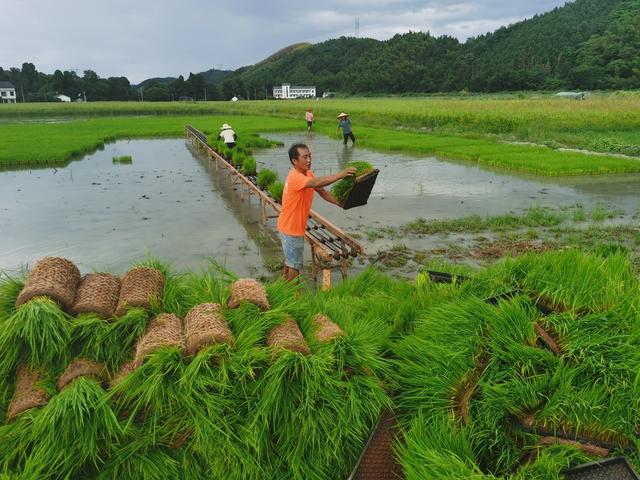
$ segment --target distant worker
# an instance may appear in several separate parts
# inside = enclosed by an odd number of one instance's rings
[[[308,132],[310,132],[312,128],[314,120],[314,116],[312,110],[312,108],[308,108],[305,114],[305,118],[307,123],[307,128]]]
[[[307,145],[299,143],[292,146],[288,153],[292,167],[289,172],[286,180],[282,196],[282,206],[277,225],[280,234],[284,255],[284,279],[293,280],[298,277],[303,266],[304,235],[315,191],[327,202],[339,205],[337,199],[330,193],[323,188],[343,178],[355,174],[356,169],[352,167],[347,168],[335,174],[316,178],[311,169],[311,154]]]
[[[223,139],[225,144],[230,148],[234,148],[236,145],[237,135],[232,129],[230,125],[224,123],[220,129],[221,131],[219,137]]]
[[[343,132],[343,144],[347,146],[348,139],[351,138],[353,146],[355,143],[355,137],[352,131],[351,127],[351,123],[348,114],[343,112],[338,115],[338,127],[336,131],[337,134],[341,128]]]

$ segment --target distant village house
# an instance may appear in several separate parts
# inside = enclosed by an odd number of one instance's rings
[[[292,86],[289,84],[284,84],[279,87],[273,87],[273,99],[285,99],[308,98],[312,98],[316,96],[316,86]]]
[[[60,94],[61,95],[57,95],[53,98],[55,98],[62,102],[71,102],[71,98],[70,97],[66,95]]]
[[[11,82],[5,81],[0,81],[0,103],[16,103],[16,93],[15,88]]]

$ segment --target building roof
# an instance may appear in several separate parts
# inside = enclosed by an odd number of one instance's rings
[[[7,81],[0,81],[0,88],[15,88],[14,86],[11,82]]]

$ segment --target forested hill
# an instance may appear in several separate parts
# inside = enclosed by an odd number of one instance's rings
[[[237,71],[222,83],[227,89],[244,93],[251,98],[254,91],[264,92],[266,88],[283,83],[316,85],[319,93],[328,90],[354,94],[379,93],[440,92],[467,90],[474,91],[492,91],[571,88],[586,89],[617,89],[640,88],[640,0],[576,0],[552,11],[461,43],[451,37],[412,32],[396,36],[386,41],[342,37],[306,47]]]

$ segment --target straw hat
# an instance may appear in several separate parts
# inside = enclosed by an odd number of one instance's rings
[[[232,127],[226,123],[224,123],[220,129],[221,130],[231,129]]]
[[[346,117],[350,116],[346,113],[343,112],[341,113],[336,117],[338,118]]]

